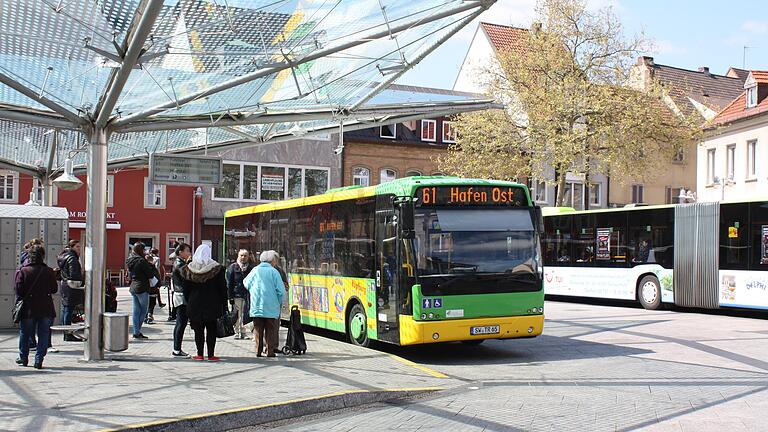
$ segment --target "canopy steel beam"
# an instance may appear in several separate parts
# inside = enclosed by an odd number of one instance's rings
[[[30,175],[31,176],[36,177],[40,176],[40,170],[34,168],[26,165],[19,165],[19,162],[13,161],[0,160],[0,169],[6,169]]]
[[[120,133],[139,132],[217,127],[225,127],[288,122],[324,120],[335,120],[342,117],[352,118],[373,117],[382,115],[423,113],[427,107],[433,110],[444,109],[449,110],[453,107],[480,106],[480,109],[492,108],[493,100],[485,99],[481,100],[457,101],[446,104],[436,103],[414,106],[402,105],[360,109],[351,114],[347,109],[300,111],[288,113],[267,114],[240,119],[236,118],[223,118],[212,123],[209,117],[190,118],[174,120],[148,121],[136,123],[119,130]]]
[[[47,107],[56,113],[68,120],[71,124],[69,127],[81,125],[85,123],[85,120],[56,102],[40,95],[36,92],[1,72],[0,73],[0,82],[15,90],[33,100]]]
[[[45,173],[47,178],[51,176],[54,161],[57,150],[58,144],[58,137],[59,131],[56,129],[54,129],[52,135],[51,143],[50,145],[48,159]]]
[[[129,32],[126,36],[124,45],[125,51],[120,68],[111,75],[107,89],[100,100],[96,110],[98,114],[95,122],[96,128],[103,128],[107,123],[125,85],[132,71],[143,51],[144,44],[151,31],[163,5],[163,0],[147,0],[144,9],[137,13],[138,23],[134,28],[134,32]]]
[[[383,90],[424,59],[428,55],[471,22],[487,9],[487,6],[483,6],[481,9],[473,13],[457,24],[456,27],[441,37],[434,43],[410,62],[401,70],[393,74],[387,79],[380,83],[354,104],[348,109],[353,112],[371,99],[377,94]]]
[[[64,129],[79,130],[79,127],[68,120],[52,116],[48,114],[20,111],[9,109],[4,109],[0,108],[0,119],[3,119],[28,124]]]
[[[173,108],[177,108],[194,101],[281,71],[293,67],[342,51],[394,34],[457,14],[465,11],[477,8],[485,8],[496,0],[485,0],[483,1],[466,1],[457,6],[424,18],[412,20],[406,22],[360,38],[356,40],[314,52],[302,58],[291,62],[282,62],[277,65],[261,69],[210,87],[181,98],[114,120],[111,124],[113,130],[118,131],[135,122]]]

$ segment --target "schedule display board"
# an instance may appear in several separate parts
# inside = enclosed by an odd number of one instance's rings
[[[219,186],[222,181],[223,163],[221,158],[204,156],[173,155],[163,154],[152,154],[150,157],[150,179],[153,183],[160,184],[191,186]]]

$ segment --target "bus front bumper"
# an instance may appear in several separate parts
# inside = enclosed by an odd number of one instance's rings
[[[535,315],[504,317],[433,321],[414,321],[412,316],[400,315],[400,345],[407,345],[453,341],[492,339],[502,339],[528,337],[534,337],[542,334],[544,323],[544,315]],[[498,327],[498,332],[483,334],[471,334],[480,331],[495,331]]]

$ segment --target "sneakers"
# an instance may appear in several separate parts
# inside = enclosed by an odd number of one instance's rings
[[[42,369],[42,362],[38,362],[34,363],[34,368],[37,369]]]
[[[219,362],[220,360],[220,358],[215,356],[209,356],[208,359],[208,361],[213,362]]]
[[[200,355],[195,355],[197,356],[193,356],[192,359],[196,361],[200,361],[204,360],[204,357]]]
[[[181,358],[189,358],[190,356],[190,355],[182,350],[176,351],[175,350],[172,352],[172,356],[174,357]]]
[[[14,361],[17,365],[25,367],[28,366],[28,359],[24,359],[18,358]]]
[[[141,333],[137,334],[134,334],[133,337],[135,339],[147,339],[149,338]]]
[[[57,353],[60,351],[57,348],[53,347],[49,347],[47,351],[47,353]]]
[[[144,322],[146,324],[154,324],[154,319],[152,315],[151,315],[147,317]]]

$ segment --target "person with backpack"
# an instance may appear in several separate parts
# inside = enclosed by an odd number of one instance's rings
[[[15,277],[15,292],[17,301],[22,300],[23,304],[19,317],[20,336],[19,341],[19,356],[15,363],[21,366],[27,366],[30,347],[29,342],[35,332],[37,336],[37,347],[34,360],[34,368],[42,369],[43,360],[48,351],[50,336],[50,328],[56,315],[52,295],[58,291],[55,274],[52,269],[45,264],[45,248],[39,244],[34,244],[28,250],[28,259],[25,265],[18,270]]]
[[[211,248],[206,244],[202,244],[196,249],[191,262],[181,269],[181,274],[183,281],[184,293],[190,324],[195,334],[195,339],[197,354],[191,358],[199,361],[203,360],[204,345],[207,346],[207,361],[216,362],[221,360],[214,355],[217,336],[217,320],[222,317],[227,309],[227,290],[225,272],[225,268],[211,258]]]
[[[154,285],[150,286],[149,295],[148,313],[144,324],[154,324],[154,310],[157,305],[162,308],[166,305],[162,303],[162,299],[160,293],[160,289],[165,279],[165,270],[159,256],[159,250],[153,247],[146,256],[147,261],[156,268],[159,275],[157,282]]]
[[[145,245],[141,242],[137,242],[132,246],[132,251],[126,261],[126,266],[129,272],[131,280],[129,290],[133,298],[132,312],[133,326],[133,339],[148,339],[141,331],[143,324],[148,312],[150,284],[152,278],[160,278],[157,270],[153,265],[149,263],[145,257]]]
[[[235,334],[234,339],[246,339],[246,331],[243,322],[244,315],[249,312],[244,309],[247,303],[248,290],[244,286],[243,281],[254,267],[251,263],[249,250],[241,249],[238,253],[237,261],[230,265],[226,273],[229,302],[234,307],[237,312],[237,319],[234,325]]]
[[[256,346],[257,357],[261,357],[264,349],[264,339],[266,335],[267,357],[274,357],[278,347],[279,318],[282,301],[285,292],[285,288],[279,272],[275,267],[278,263],[278,255],[274,250],[261,252],[260,259],[260,264],[245,278],[244,283],[250,294],[250,316],[253,317],[254,335]]]
[[[181,273],[183,268],[187,266],[192,256],[191,251],[191,245],[184,243],[178,243],[174,252],[174,263],[171,276],[171,288],[173,292],[173,304],[176,316],[174,331],[172,356],[180,358],[190,358],[189,354],[182,350],[182,344],[184,333],[186,329],[188,321],[187,307],[184,294],[184,288],[185,282]]]
[[[79,309],[84,307],[85,293],[84,286],[84,277],[79,259],[81,252],[81,246],[79,240],[72,239],[68,242],[67,246],[59,256],[57,260],[61,279],[60,286],[62,311],[62,325],[72,325],[75,309]],[[64,332],[64,342],[83,341],[71,332]]]

